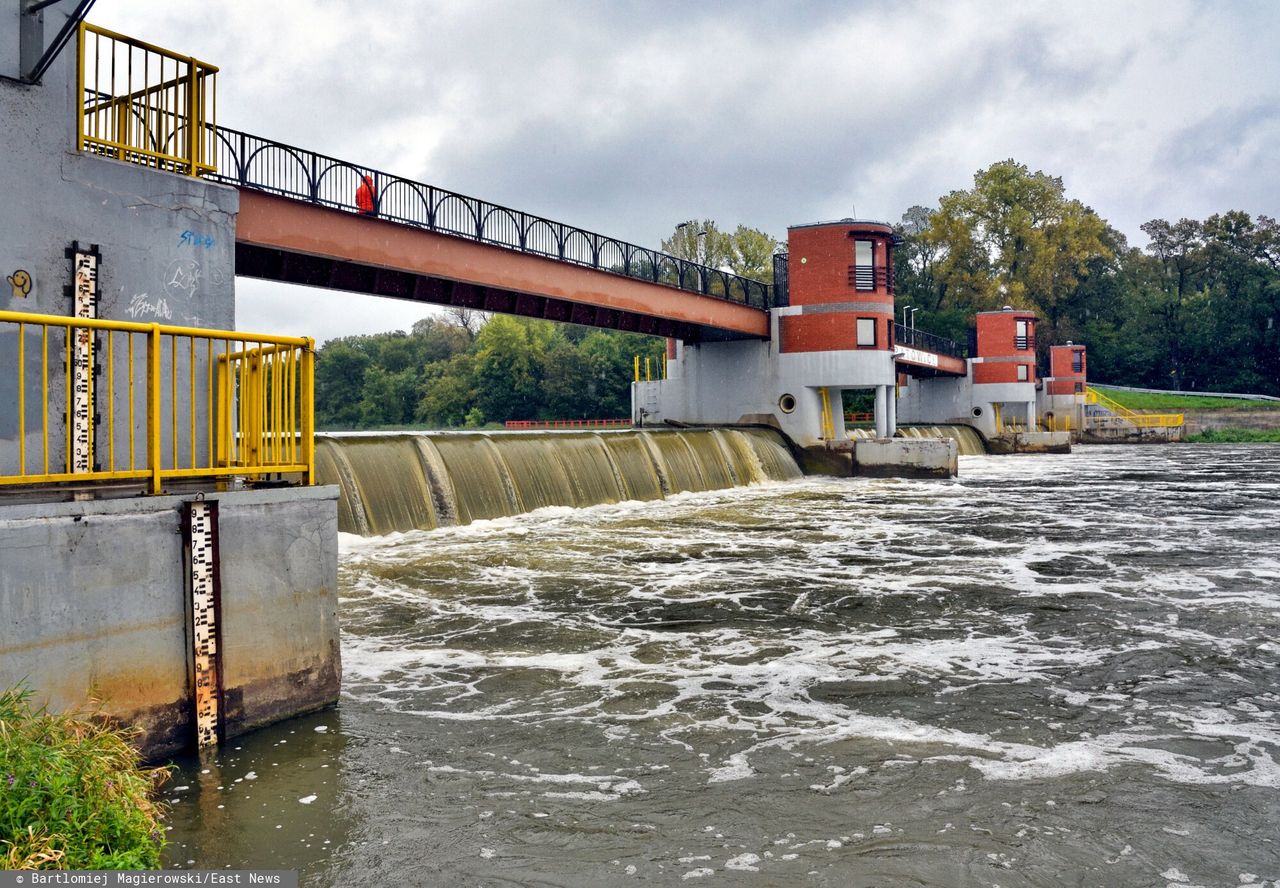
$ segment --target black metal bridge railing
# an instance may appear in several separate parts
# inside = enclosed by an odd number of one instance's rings
[[[895,323],[894,327],[895,343],[935,353],[961,358],[966,357],[964,349],[956,342],[921,330]]]
[[[370,179],[371,216],[646,281],[670,285],[680,289],[763,309],[772,307],[772,288],[766,283],[453,192],[221,126],[217,130],[217,171],[208,177],[216,181],[293,198],[328,207],[358,211],[357,194],[366,176]]]

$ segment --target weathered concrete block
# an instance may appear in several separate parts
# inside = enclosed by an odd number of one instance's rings
[[[994,454],[1029,453],[1070,453],[1072,433],[1067,431],[1048,432],[1047,431],[1007,433],[988,439],[988,451]]]
[[[851,448],[833,449],[823,446],[793,447],[793,452],[804,475],[830,475],[840,477],[848,477],[854,475],[854,463]]]
[[[954,439],[911,439],[896,438],[892,439],[859,440],[854,443],[855,474],[886,477],[954,477],[958,472],[958,445]]]
[[[159,757],[189,745],[194,738],[189,600],[180,513],[185,496],[156,497],[0,506],[0,688],[26,681],[52,709],[68,709],[98,698],[106,715],[142,730],[140,745],[147,757]],[[225,712],[227,736],[337,701],[340,669],[336,609],[336,487],[215,493],[207,498],[218,501]]]

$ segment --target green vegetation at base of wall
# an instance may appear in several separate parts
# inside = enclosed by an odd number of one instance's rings
[[[1280,443],[1280,429],[1211,428],[1197,434],[1188,436],[1182,440],[1186,443]]]
[[[0,869],[72,869],[95,870],[159,868],[164,839],[161,807],[150,796],[168,774],[164,769],[141,769],[137,752],[129,743],[130,732],[112,729],[88,712],[57,716],[31,707],[31,691],[19,687],[0,692]]]
[[[1179,392],[1158,393],[1121,390],[1099,385],[1094,387],[1124,407],[1132,410],[1155,411],[1217,410],[1280,410],[1280,402],[1274,401],[1213,397]]]

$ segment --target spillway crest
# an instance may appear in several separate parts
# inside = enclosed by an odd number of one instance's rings
[[[324,434],[317,436],[317,481],[339,486],[338,530],[368,536],[458,524],[513,515],[548,506],[580,507],[630,500],[656,500],[678,492],[715,490],[761,482],[795,479],[802,474],[780,435],[767,429],[706,429],[605,432]]]
[[[968,456],[983,455],[988,452],[982,437],[977,430],[969,426],[952,424],[928,426],[918,425],[899,426],[898,431],[904,438],[950,438],[958,442],[958,454]],[[868,429],[856,429],[849,432],[850,438],[874,439],[874,432]]]

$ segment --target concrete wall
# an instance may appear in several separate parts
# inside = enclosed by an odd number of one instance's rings
[[[644,425],[659,425],[668,420],[689,424],[765,424],[775,426],[805,448],[820,443],[822,401],[819,389],[828,388],[838,431],[842,428],[840,390],[893,385],[895,377],[891,351],[882,350],[843,350],[779,353],[779,316],[775,309],[772,326],[773,341],[749,340],[695,344],[677,343],[675,358],[668,361],[667,380],[633,384],[633,420]],[[794,400],[795,407],[788,413],[780,403],[787,394]]]
[[[188,744],[193,736],[189,599],[180,522],[181,496],[0,507],[0,689],[25,680],[55,709],[75,707],[91,696],[103,700],[106,713],[143,730],[143,747],[151,756],[162,755]],[[340,668],[336,607],[337,487],[210,493],[218,501],[225,713],[228,736],[298,713],[337,702]]]
[[[1037,393],[1033,382],[1016,382],[976,384],[968,377],[938,377],[913,379],[900,392],[898,420],[900,424],[968,424],[989,439],[1000,433],[996,423],[994,405],[1001,404],[1002,425],[1026,426],[1029,408],[1034,416]]]
[[[0,310],[60,315],[72,315],[72,304],[66,290],[72,279],[67,249],[76,240],[83,246],[99,245],[99,318],[227,329],[234,328],[234,240],[239,197],[236,189],[77,152],[76,75],[78,48],[73,38],[38,86],[0,79],[0,178],[6,195],[0,203]],[[17,461],[17,330],[0,323],[0,472],[15,472]],[[25,351],[28,404],[27,445],[28,454],[40,454],[40,341],[38,331],[28,330]],[[60,407],[50,411],[51,462],[56,472],[65,462],[63,414],[64,384],[62,373],[52,373],[50,399]],[[7,64],[16,53],[18,20],[13,2],[0,1],[0,75],[16,68]],[[34,282],[28,296],[19,295],[4,279],[25,270]],[[50,40],[66,18],[55,6],[45,11],[45,35]],[[61,370],[64,341],[60,333],[50,336],[50,366]],[[116,380],[128,369],[118,351]],[[123,392],[115,414],[124,417],[127,406]],[[127,439],[122,424],[117,427],[117,444]],[[106,405],[99,404],[97,413],[105,419]],[[142,357],[134,360],[140,372]]]

